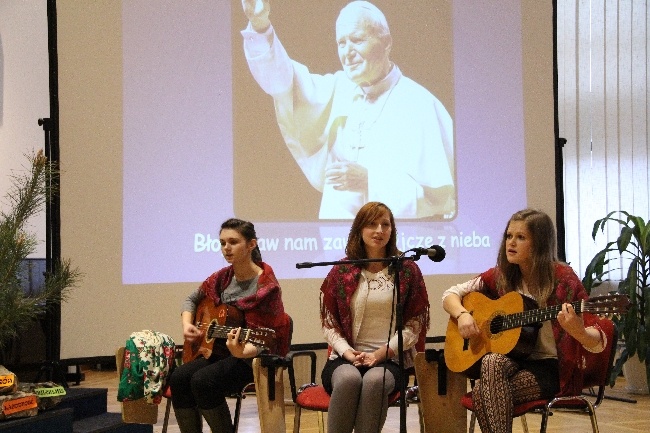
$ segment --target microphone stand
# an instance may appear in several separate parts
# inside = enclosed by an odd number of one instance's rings
[[[420,257],[420,253],[416,252],[413,256],[405,256],[406,251],[398,256],[393,256],[384,258],[368,259],[346,260],[323,262],[305,262],[296,264],[296,268],[300,269],[318,266],[324,266],[346,264],[361,265],[373,262],[389,262],[389,272],[394,272],[394,285],[396,304],[396,328],[398,340],[398,363],[400,371],[399,385],[400,397],[400,433],[407,433],[406,426],[406,384],[404,374],[403,335],[403,312],[400,289],[400,278],[399,274],[402,268],[403,262],[406,260],[418,261]]]

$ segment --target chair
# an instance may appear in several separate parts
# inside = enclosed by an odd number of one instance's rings
[[[609,381],[617,346],[617,329],[613,322],[606,318],[599,318],[599,324],[607,337],[607,345],[603,351],[597,354],[589,354],[585,356],[585,368],[583,382],[583,389],[590,389],[589,394],[558,396],[551,399],[541,399],[514,406],[514,417],[521,417],[523,432],[528,433],[528,428],[525,414],[533,412],[542,414],[540,433],[545,433],[549,418],[555,410],[566,411],[590,415],[593,433],[599,433],[595,409],[601,404],[604,397],[604,393]],[[464,407],[472,412],[470,423],[469,432],[473,433],[475,424],[475,417],[472,393],[468,392],[461,399],[461,403]],[[597,391],[593,392],[595,387]]]
[[[234,433],[238,433],[238,428],[241,412],[242,400],[248,395],[254,395],[256,391],[255,388],[255,384],[252,382],[247,384],[239,391],[230,395],[229,398],[233,398],[236,399],[235,410],[233,418]],[[171,396],[172,396],[170,387],[166,385],[163,395],[167,400],[163,425],[161,433],[167,433],[170,412],[172,407]],[[176,351],[175,356],[178,364],[182,362],[183,354],[183,346],[176,346]],[[286,312],[285,314],[290,324],[289,337],[289,344],[291,344],[293,329],[293,320]]]
[[[305,350],[301,351],[293,351],[288,354],[286,358],[288,367],[288,373],[293,402],[295,406],[294,413],[294,433],[299,433],[302,410],[318,411],[318,427],[320,433],[324,433],[325,430],[323,413],[327,412],[329,407],[330,396],[322,385],[316,384],[316,360],[317,356],[315,352],[310,350]],[[301,357],[309,357],[310,369],[309,383],[297,387],[296,382],[294,360]],[[417,383],[406,390],[407,403],[418,404]],[[398,405],[400,401],[401,393],[397,391],[389,395],[388,401],[390,406]],[[406,371],[409,377],[415,378],[414,368]]]

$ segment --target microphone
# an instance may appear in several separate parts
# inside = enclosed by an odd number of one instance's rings
[[[440,262],[445,258],[446,254],[445,250],[441,246],[437,245],[433,245],[428,248],[414,248],[410,251],[414,251],[417,255],[425,255],[429,257],[429,259],[435,262]]]

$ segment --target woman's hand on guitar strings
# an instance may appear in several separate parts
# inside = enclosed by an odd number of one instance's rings
[[[457,318],[458,330],[463,339],[468,339],[472,337],[476,336],[480,334],[480,329],[475,320],[472,314],[462,314]]]
[[[558,312],[557,319],[560,325],[571,335],[575,338],[580,335],[584,333],[584,323],[581,317],[575,311],[574,307],[569,303],[564,303],[560,311]]]
[[[184,339],[188,340],[188,341],[192,342],[200,338],[202,333],[201,332],[194,324],[190,323],[184,323],[183,326],[183,333]]]
[[[240,336],[242,328],[238,327],[239,328],[234,328],[228,332],[226,342],[226,346],[232,355],[233,356],[239,358],[250,358],[255,357],[258,353],[257,348],[252,344],[248,343],[244,341],[240,341]]]
[[[569,303],[564,303],[560,312],[558,312],[557,319],[562,328],[581,344],[586,348],[590,348],[592,349],[603,343],[601,332],[594,328],[593,327],[585,328],[583,319],[580,315],[576,313],[574,307]]]
[[[233,356],[239,358],[243,358],[244,352],[244,348],[245,344],[239,341],[239,337],[241,332],[241,327],[234,328],[227,333],[226,346],[230,352]]]
[[[574,338],[582,345],[589,350],[598,352],[598,345],[602,351],[605,342],[603,334],[597,329],[593,327],[585,328],[583,319],[580,315],[576,313],[572,304],[564,303],[560,312],[558,312],[557,319],[562,328]]]

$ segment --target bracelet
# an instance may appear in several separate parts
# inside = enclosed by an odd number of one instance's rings
[[[461,312],[454,318],[457,320],[459,319],[461,315],[467,313],[467,314],[471,314],[472,313],[468,313],[470,312],[466,310]]]

